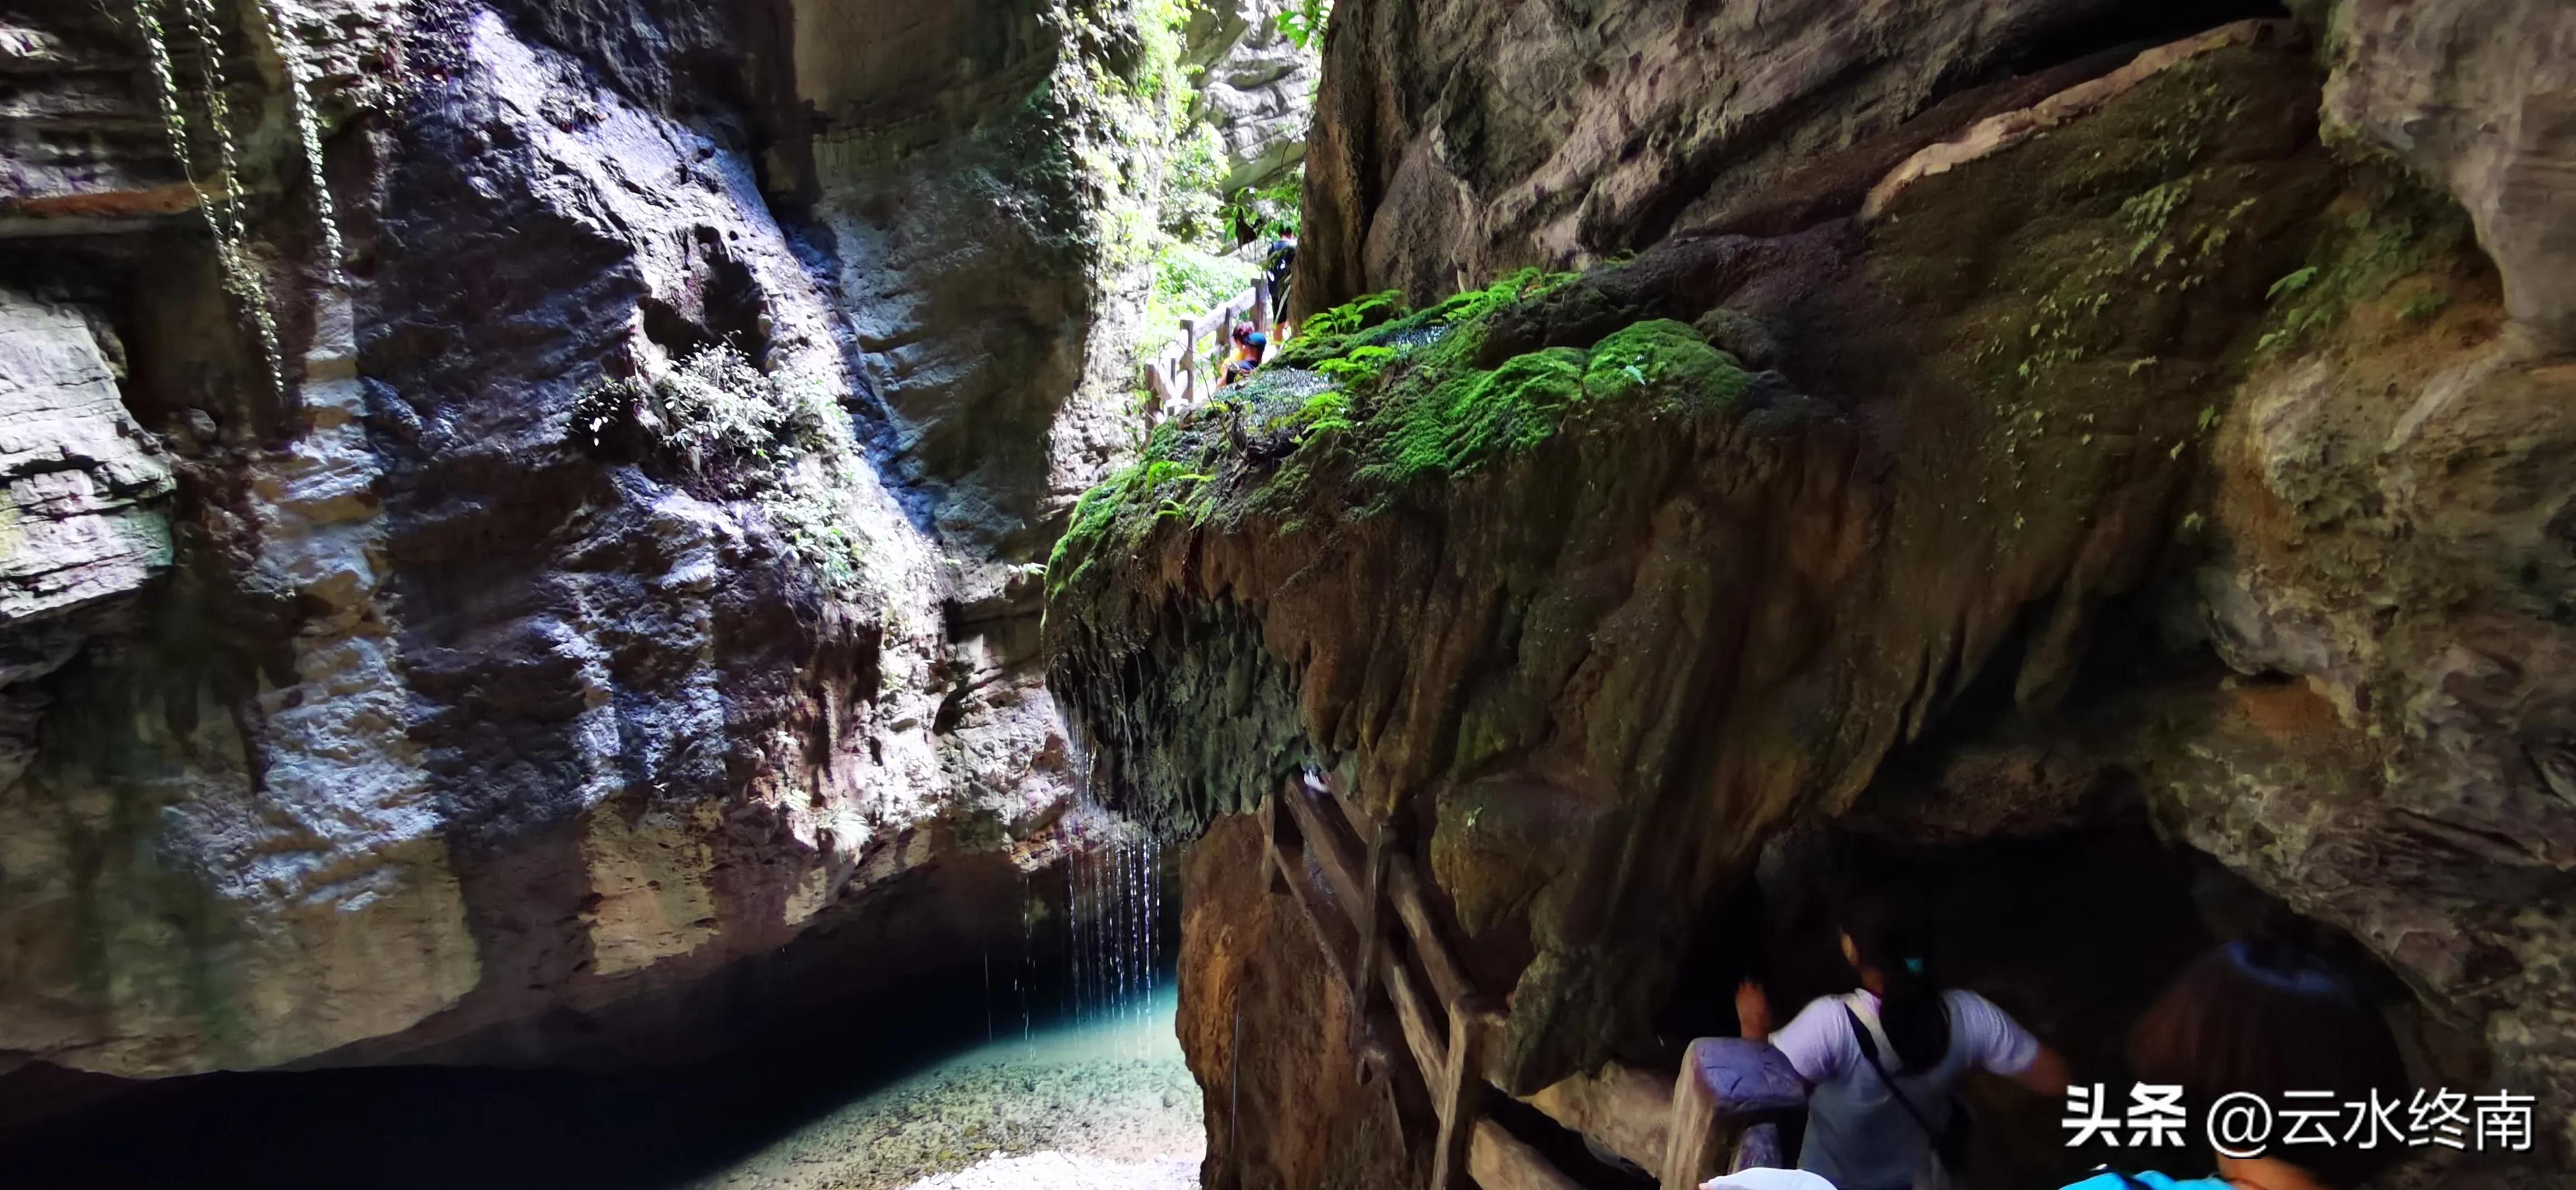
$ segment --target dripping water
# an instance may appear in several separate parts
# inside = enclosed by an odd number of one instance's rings
[[[1160,843],[1149,830],[1115,813],[1094,795],[1094,779],[1102,773],[1101,762],[1079,737],[1071,741],[1075,773],[1079,775],[1075,804],[1063,819],[1070,974],[1067,1011],[1072,1020],[1130,1026],[1145,1023],[1154,1011],[1151,1003],[1163,957],[1160,946]]]

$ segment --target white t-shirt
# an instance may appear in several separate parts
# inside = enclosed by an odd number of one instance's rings
[[[1840,998],[1826,997],[1811,1002],[1792,1021],[1769,1038],[1808,1083],[1820,1083],[1868,1068]],[[1969,1064],[2007,1078],[2027,1071],[2039,1055],[2038,1041],[2000,1008],[1976,993],[1960,990],[1944,992],[1953,1034],[1951,1047],[1954,1052],[1964,1048]],[[1879,1060],[1892,1071],[1900,1069],[1900,1060],[1882,1049]],[[1865,991],[1854,993],[1876,1013],[1880,1003],[1876,996]]]
[[[2039,1055],[2039,1042],[1995,1005],[1974,993],[1954,990],[1943,993],[1950,1026],[1949,1044],[1940,1060],[1924,1070],[1906,1069],[1889,1046],[1877,1046],[1880,1063],[1902,1086],[1905,1097],[1925,1119],[1918,1123],[1864,1058],[1844,998],[1830,997],[1812,1002],[1770,1040],[1810,1084],[1809,1121],[1799,1159],[1799,1168],[1822,1175],[1844,1190],[1890,1190],[1941,1183],[1929,1159],[1932,1132],[1944,1127],[1950,1112],[1949,1091],[1971,1066],[2009,1077],[2027,1071]],[[1857,1007],[1867,1016],[1877,1017],[1877,997],[1856,992]]]

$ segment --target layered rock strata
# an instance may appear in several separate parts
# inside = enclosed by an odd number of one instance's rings
[[[2428,1056],[2449,1079],[2539,1092],[2549,1119],[2567,1118],[2576,996],[2558,955],[2576,899],[2555,841],[2576,821],[2552,774],[2566,546],[2548,531],[2576,492],[2544,462],[2564,450],[2565,369],[2531,348],[2526,317],[2460,204],[2367,157],[2336,156],[2320,137],[2320,98],[2359,84],[2317,71],[2298,27],[2258,22],[2028,83],[1849,105],[1816,99],[1913,78],[1884,66],[1826,71],[1767,121],[1676,115],[1767,95],[1592,52],[1627,36],[1676,46],[1716,34],[1712,18],[1605,17],[1576,31],[1358,5],[1337,18],[1310,176],[1312,282],[1328,299],[1393,288],[1313,318],[1283,367],[1239,398],[1156,437],[1143,462],[1087,497],[1049,573],[1056,690],[1099,742],[1103,783],[1181,830],[1227,821],[1299,768],[1330,769],[1411,834],[1485,987],[1509,992],[1510,1032],[1487,1074],[1515,1094],[1657,1042],[1651,1030],[1702,905],[1746,874],[1765,839],[1794,822],[1866,817],[1919,836],[2046,832],[2126,805],[2377,956],[2469,1050]],[[1492,64],[1592,60],[1573,95],[1618,97],[1636,143],[1702,145],[1715,174],[1585,149],[1582,114],[1465,140],[1457,84],[1437,131],[1368,82],[1450,62],[1457,46]],[[1437,302],[1457,270],[1532,260],[1578,262],[1662,230],[1638,211],[1705,226],[1578,275],[1526,271]],[[1847,144],[1791,173],[1728,156],[1724,142],[1752,145]],[[1551,208],[1526,180],[1589,160],[1603,171]],[[1236,898],[1253,868],[1198,869],[1190,897]],[[1953,8],[1910,29],[1951,32],[1940,55],[1982,52]],[[1320,1129],[1366,1102],[1348,1097],[1278,1131]],[[1811,59],[1778,52],[1720,59],[1730,71]],[[1253,968],[1283,979],[1300,961],[1277,946]],[[1826,37],[1833,24],[1782,22],[1764,35]]]
[[[1144,102],[1178,51],[1178,31],[1125,3],[958,7],[909,19],[882,4],[798,3],[719,12],[675,5],[264,3],[223,10],[179,0],[118,11],[40,2],[0,26],[0,51],[32,112],[0,145],[0,401],[10,404],[6,706],[0,833],[0,1066],[35,1059],[120,1075],[405,1057],[543,1062],[668,1057],[813,1001],[930,977],[1031,933],[1074,785],[1064,731],[1037,677],[1035,567],[1070,501],[1127,448],[1124,368],[1149,270],[1124,230],[1152,212],[1168,137],[1135,131],[1185,95]]]

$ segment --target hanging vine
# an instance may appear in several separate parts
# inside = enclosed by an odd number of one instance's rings
[[[325,175],[319,115],[315,105],[311,75],[297,45],[289,40],[274,0],[261,0],[259,7],[285,77],[289,116],[296,129],[312,196],[322,247],[322,265],[336,278],[341,265],[342,249],[332,196]]]
[[[273,393],[283,398],[288,391],[279,332],[261,268],[246,249],[238,179],[238,154],[232,128],[222,48],[210,0],[177,0],[178,20],[197,50],[202,119],[217,153],[212,179],[199,181],[188,130],[189,120],[168,29],[163,20],[161,0],[136,0],[136,21],[144,40],[169,147],[191,189],[195,191],[213,240],[223,286],[256,330]]]

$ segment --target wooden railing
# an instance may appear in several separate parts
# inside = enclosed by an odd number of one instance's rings
[[[1214,344],[1221,352],[1228,347],[1227,332],[1236,321],[1248,320],[1267,337],[1272,334],[1270,281],[1265,277],[1197,318],[1180,321],[1177,338],[1143,362],[1146,386],[1155,403],[1157,417],[1170,415],[1198,404],[1216,387],[1216,376],[1202,384],[1199,375],[1199,357],[1206,344]]]
[[[1262,804],[1265,879],[1274,891],[1291,894],[1316,934],[1335,977],[1351,992],[1364,1062],[1417,1079],[1438,1120],[1429,1182],[1432,1190],[1576,1190],[1581,1184],[1482,1107],[1490,1086],[1484,1058],[1509,1028],[1506,1009],[1476,988],[1451,947],[1451,927],[1430,899],[1412,856],[1389,824],[1373,820],[1336,782],[1291,779]],[[1727,1037],[1694,1041],[1676,1077],[1617,1063],[1553,1084],[1522,1100],[1552,1120],[1657,1176],[1664,1190],[1688,1190],[1710,1176],[1740,1168],[1781,1163],[1776,1117],[1799,1107],[1804,1094],[1785,1058],[1766,1045]],[[1374,1034],[1389,1017],[1400,1039],[1400,1050]]]

